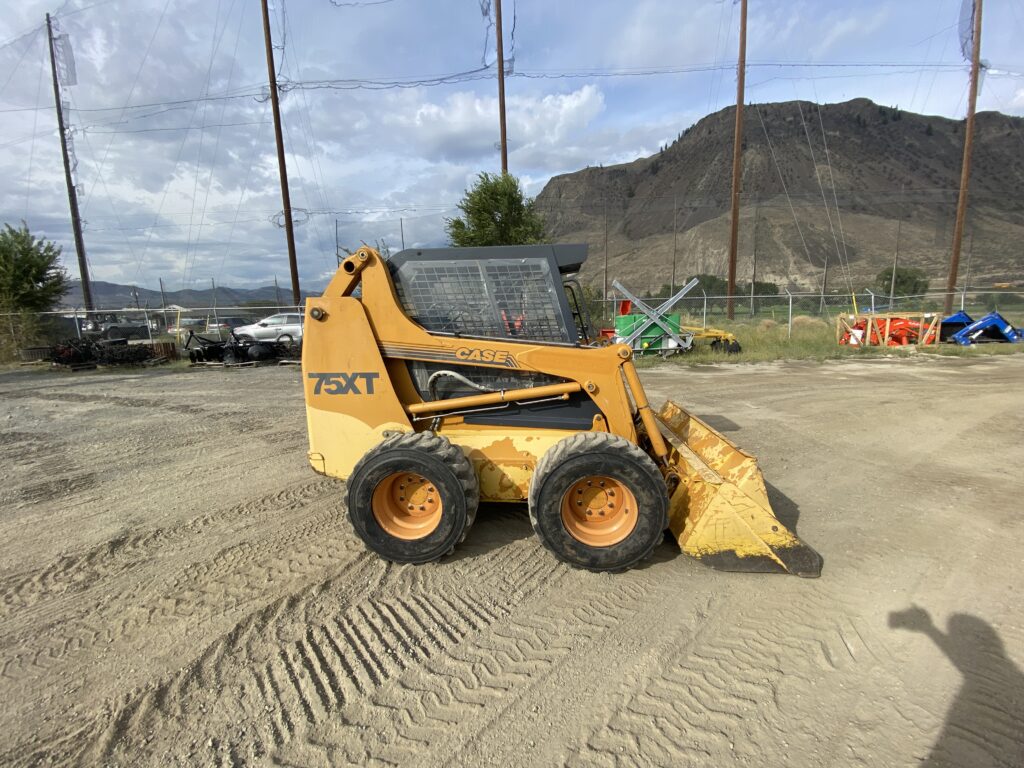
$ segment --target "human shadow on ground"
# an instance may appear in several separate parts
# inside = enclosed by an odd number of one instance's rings
[[[919,632],[931,639],[963,676],[963,682],[948,712],[940,736],[920,765],[926,768],[1018,768],[1024,765],[1024,674],[1006,654],[1002,638],[989,623],[975,616],[957,613],[949,617],[946,633],[939,629],[925,609],[914,606],[888,615],[890,628]]]

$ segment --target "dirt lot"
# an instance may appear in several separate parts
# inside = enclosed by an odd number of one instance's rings
[[[11,371],[0,376],[0,727],[0,764],[227,765],[789,765],[800,766],[1024,766],[1024,610],[1022,602],[1024,356],[648,369],[643,374],[653,402],[672,395],[760,456],[779,515],[825,557],[822,579],[718,573],[684,557],[667,541],[648,566],[615,577],[575,571],[554,561],[536,542],[522,508],[485,507],[466,543],[441,564],[390,566],[365,553],[343,518],[343,485],[313,475],[305,461],[304,415],[297,368],[60,375]]]

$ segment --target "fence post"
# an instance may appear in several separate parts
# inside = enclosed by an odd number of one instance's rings
[[[81,339],[81,328],[78,316],[78,309],[77,305],[74,309],[74,322],[76,330],[76,335],[79,340]]]
[[[151,321],[147,310],[143,310],[145,319],[150,346],[152,347],[153,343],[152,330]]]
[[[787,287],[786,292],[788,299],[788,338],[791,338],[792,334],[793,318],[793,298],[791,293]]]
[[[706,293],[702,288],[703,300],[703,308],[702,327],[706,329],[707,327],[706,319],[707,315],[707,297]]]
[[[871,314],[875,314],[876,311],[875,306],[875,294],[869,289],[865,289],[868,294],[869,294],[871,303]]]
[[[966,286],[965,282],[965,286],[961,294],[961,306],[960,308],[961,312],[965,312],[965,306]]]

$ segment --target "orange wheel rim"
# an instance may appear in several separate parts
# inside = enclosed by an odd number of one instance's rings
[[[439,525],[443,511],[443,503],[435,483],[427,478],[414,472],[399,472],[387,476],[378,484],[373,493],[371,503],[373,515],[377,522],[388,534],[403,540],[417,540],[430,535]]]
[[[561,504],[561,516],[564,527],[577,540],[591,547],[608,547],[619,543],[629,536],[637,524],[638,508],[635,496],[621,481],[605,476],[587,476],[574,483],[564,494]]]

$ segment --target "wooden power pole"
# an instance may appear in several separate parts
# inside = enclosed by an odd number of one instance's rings
[[[736,286],[736,278],[740,193],[740,179],[742,144],[746,41],[747,0],[741,0],[739,51],[737,71],[737,93],[735,119],[731,203],[731,222],[727,290],[727,318],[734,319],[734,297]]]
[[[501,159],[502,174],[508,174],[507,145],[505,103],[505,82],[502,23],[501,0],[495,0],[495,14],[497,45],[498,90],[500,129]]]
[[[58,77],[51,16],[47,12],[46,19],[53,86],[58,125],[73,232],[81,281],[84,307],[87,313],[94,309],[91,290],[91,284],[88,270],[76,188],[73,182],[67,143],[67,137]]]
[[[292,287],[293,306],[300,306],[301,296],[297,265],[291,206],[279,103],[279,98],[271,34],[268,0],[261,0],[270,95],[275,133],[283,207],[283,211]]]
[[[967,201],[978,86],[979,82],[981,35],[982,19],[982,0],[974,0],[973,25],[973,39],[968,109],[966,124],[960,186],[953,238],[951,258],[944,303],[944,311],[947,316],[952,312],[953,294],[956,288],[964,227]]]

